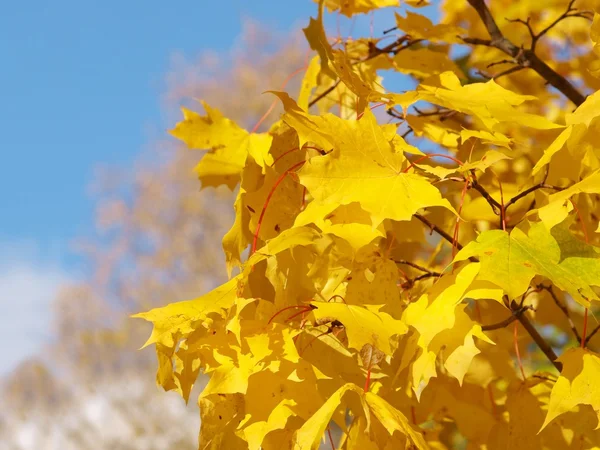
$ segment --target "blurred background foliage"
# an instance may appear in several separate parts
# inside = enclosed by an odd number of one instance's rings
[[[187,149],[164,133],[164,141],[151,143],[134,167],[111,167],[100,170],[93,184],[96,206],[96,231],[92,238],[75,240],[78,250],[84,255],[89,275],[75,284],[64,285],[53,304],[53,335],[40,354],[23,362],[0,382],[0,449],[192,449],[197,448],[198,408],[194,400],[187,407],[177,394],[163,392],[154,384],[155,354],[151,348],[137,351],[148,335],[148,324],[128,319],[131,313],[197,296],[222,282],[226,275],[221,239],[233,220],[233,194],[226,189],[206,189],[201,192],[193,168],[201,155]],[[272,97],[260,94],[269,89],[279,88],[292,73],[304,66],[307,55],[300,30],[284,35],[268,29],[255,22],[247,21],[236,45],[226,54],[205,51],[192,61],[176,55],[166,81],[163,104],[168,123],[175,123],[180,104],[198,109],[194,99],[203,99],[243,126],[252,127],[271,105]],[[298,76],[288,82],[288,88],[295,92],[302,77]],[[275,107],[268,118],[275,118],[281,111]]]

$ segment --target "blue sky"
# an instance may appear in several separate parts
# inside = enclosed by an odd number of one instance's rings
[[[0,178],[0,349],[4,356],[0,361],[0,374],[12,368],[19,358],[35,351],[49,335],[49,304],[61,282],[78,277],[80,261],[69,245],[74,238],[93,235],[93,203],[88,189],[98,165],[130,166],[154,136],[160,135],[172,124],[162,123],[164,113],[161,100],[172,55],[178,53],[192,59],[204,50],[227,50],[234,44],[245,18],[251,18],[282,31],[308,24],[308,16],[316,14],[316,6],[311,0],[230,0],[226,1],[184,0],[169,2],[154,0],[94,1],[57,0],[53,2],[4,2],[0,16],[0,53],[3,63],[0,72],[0,119],[2,134],[2,170]],[[394,19],[386,12],[387,22]]]
[[[163,116],[161,98],[172,55],[179,52],[190,59],[205,49],[228,50],[239,35],[244,18],[251,17],[282,30],[298,24],[316,10],[310,1],[260,1],[234,0],[209,2],[204,0],[168,2],[154,0],[94,1],[57,0],[53,2],[5,2],[0,15],[0,54],[3,62],[0,74],[0,120],[2,132],[2,170],[0,178],[0,345],[4,357],[0,360],[0,373],[8,371],[20,357],[35,351],[49,336],[50,301],[63,281],[78,276],[80,260],[69,245],[74,238],[92,235],[94,203],[88,189],[98,165],[130,166],[153,137],[170,126],[160,121]]]

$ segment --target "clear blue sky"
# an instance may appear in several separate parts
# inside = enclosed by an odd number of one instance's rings
[[[271,1],[242,0],[208,1],[203,0],[170,2],[153,0],[93,1],[58,0],[51,2],[5,2],[0,15],[0,51],[3,63],[0,72],[0,128],[2,132],[2,174],[0,178],[0,241],[35,239],[43,249],[85,233],[91,224],[92,206],[86,192],[97,163],[126,164],[132,161],[147,141],[147,128],[166,126],[160,123],[160,95],[171,55],[177,50],[192,57],[203,49],[228,49],[238,35],[243,17],[250,16],[271,23],[284,30],[316,10],[309,0]]]
[[[191,59],[204,50],[228,50],[239,35],[243,19],[251,18],[282,31],[308,23],[308,17],[316,14],[316,5],[310,0],[182,0],[171,2],[154,0],[100,1],[57,0],[52,2],[4,2],[0,16],[0,53],[2,60],[0,75],[0,118],[2,167],[0,178],[0,351],[4,354],[0,364],[0,374],[12,367],[19,358],[35,351],[48,336],[50,303],[60,283],[77,276],[79,259],[70,249],[71,239],[93,235],[93,205],[88,189],[98,164],[128,167],[155,135],[170,126],[161,122],[161,97],[172,54],[181,53]],[[386,11],[386,25],[392,25],[393,17]]]

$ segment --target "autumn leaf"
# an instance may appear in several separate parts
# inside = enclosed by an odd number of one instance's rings
[[[545,117],[519,111],[516,107],[528,100],[535,100],[534,96],[520,95],[505,89],[492,80],[485,83],[474,83],[462,86],[456,75],[451,72],[444,72],[436,79],[436,83],[427,84],[433,82],[432,78],[420,85],[417,91],[420,99],[428,101],[434,104],[467,114],[470,114],[479,119],[484,126],[490,131],[495,131],[498,124],[508,122],[518,122],[531,128],[548,129],[561,127],[553,123]],[[485,104],[478,100],[485,97]]]
[[[338,11],[348,17],[350,17],[355,14],[366,13],[373,10],[386,7],[392,7],[399,6],[399,0],[325,0],[325,5],[331,12]]]
[[[337,320],[343,324],[347,334],[349,347],[354,349],[360,352],[365,344],[370,344],[389,355],[392,351],[390,341],[393,336],[404,334],[407,330],[406,325],[399,320],[394,319],[386,313],[379,312],[380,307],[362,307],[355,305],[348,305],[343,303],[327,302],[314,302],[311,304],[317,308],[312,313],[318,322],[328,318]]]
[[[207,112],[207,116],[202,116],[190,110],[183,108],[184,120],[178,124],[171,132],[173,136],[185,142],[190,149],[210,149],[211,151],[204,156],[196,168],[197,173],[204,187],[225,184],[232,190],[239,182],[241,173],[249,153],[259,165],[264,166],[273,162],[268,152],[272,138],[267,134],[261,134],[249,133],[230,120],[226,118],[217,110],[204,103],[203,105]]]
[[[224,314],[226,309],[232,306],[235,302],[238,283],[240,276],[234,278],[198,299],[170,304],[166,306],[153,309],[147,312],[133,315],[134,318],[140,318],[153,323],[154,327],[151,335],[143,347],[156,343],[163,345],[169,348],[173,348],[179,339],[188,335],[195,330],[196,323],[202,321],[211,313]]]
[[[360,120],[342,120],[332,115],[320,116],[311,116],[303,112],[284,94],[277,94],[283,100],[286,114],[282,119],[297,131],[302,142],[310,140],[316,141],[321,145],[328,143],[335,148],[325,156],[312,158],[300,171],[298,175],[302,185],[306,186],[315,202],[325,204],[346,205],[357,201],[364,210],[371,214],[373,225],[377,226],[386,218],[396,220],[409,220],[412,214],[425,207],[440,206],[453,210],[449,203],[427,179],[416,174],[402,172],[405,156],[396,152],[377,123],[373,114],[368,111]],[[402,203],[394,200],[399,198],[403,199]]]
[[[552,390],[548,407],[548,412],[541,429],[542,430],[555,418],[571,410],[579,404],[590,405],[598,416],[600,425],[600,388],[597,382],[600,376],[600,357],[595,353],[579,348],[574,348],[566,351],[558,360],[564,365],[561,373]]]
[[[155,344],[158,362],[157,383],[166,390],[175,390],[187,401],[199,376],[207,383],[201,394],[201,448],[317,449],[324,438],[335,448],[355,449],[428,448],[521,448],[525,449],[596,448],[600,438],[600,397],[594,384],[600,376],[597,318],[600,282],[600,155],[597,144],[600,135],[599,20],[582,5],[536,2],[442,2],[439,21],[413,11],[388,11],[393,29],[379,19],[382,8],[401,5],[395,0],[320,0],[317,17],[310,19],[303,33],[311,49],[295,99],[286,92],[267,91],[279,99],[285,113],[268,124],[270,109],[258,123],[269,128],[268,133],[249,132],[204,102],[205,116],[184,109],[184,118],[171,133],[192,148],[208,150],[197,167],[203,186],[239,186],[234,203],[235,219],[222,241],[229,276],[237,269],[241,274],[203,297],[137,314],[155,325],[146,345]],[[169,260],[176,268],[187,267],[187,256]],[[355,28],[347,18],[368,13]],[[425,1],[411,0],[403,4],[412,8],[427,5]],[[330,436],[334,423],[339,429],[339,443]],[[187,247],[184,232],[173,246]],[[398,75],[408,90],[397,92]],[[325,28],[335,22],[335,37]]]
[[[559,288],[569,293],[579,302],[585,306],[589,305],[589,299],[598,299],[591,286],[598,286],[600,273],[600,254],[597,249],[576,239],[569,230],[570,220],[549,230],[543,222],[531,223],[527,232],[515,227],[510,233],[500,230],[493,230],[482,233],[475,241],[470,243],[456,255],[455,262],[462,261],[476,255],[482,263],[477,279],[491,281],[503,289],[511,299],[522,295],[527,289],[534,275],[541,275],[549,279]]]

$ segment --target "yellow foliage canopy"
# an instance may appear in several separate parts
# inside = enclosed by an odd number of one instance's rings
[[[200,448],[315,449],[335,426],[342,435],[332,446],[345,449],[444,448],[530,449],[600,448],[596,419],[600,413],[600,332],[588,318],[600,311],[600,153],[597,146],[600,126],[597,73],[598,17],[574,3],[492,0],[490,10],[485,1],[445,2],[440,24],[409,9],[394,16],[396,41],[381,38],[331,39],[324,26],[326,10],[350,17],[399,3],[392,0],[324,0],[303,32],[315,53],[307,68],[298,96],[272,91],[285,108],[281,118],[264,133],[248,132],[205,103],[206,117],[184,109],[184,118],[171,133],[192,148],[208,149],[197,169],[203,187],[224,184],[237,191],[235,222],[223,240],[228,270],[239,274],[203,297],[137,314],[155,325],[147,345],[155,343],[159,362],[158,381],[166,389],[177,389],[186,399],[200,371],[210,380],[198,399],[202,414]],[[388,90],[382,78],[390,69],[414,78],[413,88],[400,93]],[[494,21],[500,12],[521,21]]]

